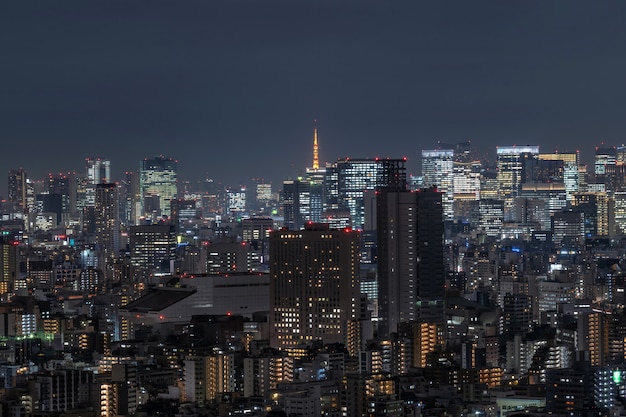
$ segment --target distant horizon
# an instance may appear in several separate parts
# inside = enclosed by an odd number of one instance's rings
[[[420,151],[444,143],[469,141],[493,162],[495,145],[539,144],[543,151],[580,149],[583,162],[591,160],[594,147],[605,143],[618,145],[626,141],[626,59],[625,3],[558,0],[547,2],[504,2],[492,0],[431,2],[354,0],[309,2],[236,0],[228,2],[144,0],[129,2],[89,2],[69,0],[62,2],[7,2],[0,17],[3,64],[0,69],[0,138],[4,146],[0,156],[0,171],[23,167],[35,180],[56,172],[80,171],[84,157],[110,158],[115,181],[127,170],[136,170],[141,159],[162,154],[178,159],[180,180],[212,178],[232,187],[261,176],[277,188],[284,179],[297,177],[312,161],[313,124],[319,128],[320,161],[326,163],[344,157],[408,157],[407,172],[418,176]],[[0,180],[0,194],[6,195],[6,180]]]
[[[251,186],[254,180],[262,179],[267,183],[272,184],[273,192],[282,187],[282,182],[286,180],[292,180],[305,175],[306,169],[312,166],[313,153],[311,140],[310,152],[311,156],[311,163],[294,170],[291,175],[273,179],[265,177],[261,174],[235,182],[229,182],[228,178],[223,178],[218,175],[203,177],[190,177],[190,169],[174,155],[167,153],[143,157],[137,160],[137,165],[132,171],[138,173],[140,160],[162,156],[174,159],[177,163],[179,183],[185,182],[198,183],[208,179],[221,183],[226,187],[237,187],[242,185]],[[358,159],[377,158],[407,158],[407,175],[421,176],[421,150],[445,149],[438,146],[421,148],[418,155],[414,158],[404,155],[397,156],[393,155],[370,155],[366,156],[349,155],[339,156],[332,160],[325,160],[320,156],[320,168],[344,158]],[[67,174],[73,172],[85,174],[85,166],[65,169],[58,171],[50,171],[40,174],[33,174],[26,163],[21,165],[7,169],[6,173],[14,169],[23,169],[27,172],[29,180],[36,181],[45,180],[49,174]],[[91,155],[82,159],[84,163],[88,158],[109,160],[111,163],[112,182],[118,183],[123,181],[125,173],[132,169],[120,168],[116,167],[115,159],[102,156]],[[501,144],[493,147],[486,164],[484,159],[479,159],[483,164],[483,168],[494,168],[496,163],[496,147],[515,146],[519,147],[528,146],[539,146],[540,153],[553,153],[555,150],[544,150],[541,145],[523,144],[513,144],[509,145]],[[592,147],[590,153],[579,150],[581,157],[581,165],[593,165],[593,158],[596,148],[602,148],[601,144]],[[7,189],[7,175],[2,183],[0,196],[6,199]],[[320,154],[323,155],[323,138],[319,137]],[[472,149],[484,156],[484,151],[476,149],[472,140]],[[622,146],[621,144],[604,145],[608,148]],[[466,141],[442,142],[449,145]],[[562,154],[574,151],[559,150]],[[184,168],[181,173],[181,167]]]

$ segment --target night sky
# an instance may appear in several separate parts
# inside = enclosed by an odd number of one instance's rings
[[[141,159],[161,154],[178,159],[180,179],[214,178],[232,186],[260,176],[278,186],[281,180],[295,177],[311,164],[313,120],[318,119],[321,161],[332,161],[340,157],[409,157],[409,171],[417,174],[420,149],[434,148],[438,140],[452,142],[469,140],[494,159],[496,145],[540,144],[543,151],[580,149],[584,160],[591,158],[594,147],[603,141],[614,146],[626,140],[626,1],[369,1],[226,0],[178,1],[15,1],[0,2],[0,173],[22,166],[36,179],[50,172],[82,170],[85,157],[110,158],[116,181],[124,170],[136,170]],[[0,193],[6,194],[6,175],[0,178]]]

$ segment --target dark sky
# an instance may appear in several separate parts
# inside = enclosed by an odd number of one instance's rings
[[[408,157],[410,171],[416,173],[420,150],[434,147],[438,140],[450,142],[469,140],[493,157],[496,145],[540,144],[543,151],[577,149],[588,159],[597,143],[622,144],[626,130],[626,1],[396,1],[392,0],[266,1],[261,0],[141,1],[15,1],[0,2],[0,172],[21,166],[36,178],[51,172],[82,170],[85,157],[111,158],[115,181],[126,170],[136,170],[140,159],[162,154],[178,159],[181,179],[200,179],[206,175],[232,185],[260,176],[277,184],[310,165],[313,119],[318,120],[322,161],[332,161],[339,157]],[[0,191],[4,194],[7,181],[0,178]]]

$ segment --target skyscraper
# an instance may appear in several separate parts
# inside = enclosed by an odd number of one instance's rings
[[[98,248],[105,258],[116,256],[120,249],[120,232],[119,209],[119,196],[117,184],[111,183],[101,183],[96,185],[95,190],[95,237]]]
[[[167,274],[172,272],[172,264],[175,258],[176,246],[176,237],[173,225],[163,224],[151,225],[131,226],[129,236],[131,265],[133,278],[137,283],[147,283],[153,274]]]
[[[144,159],[140,164],[140,186],[142,215],[152,215],[152,213],[146,213],[146,198],[151,196],[158,197],[160,214],[166,216],[170,216],[170,202],[177,198],[177,161],[171,158],[167,158],[163,156],[159,156],[151,159]]]
[[[504,201],[505,218],[510,214],[514,198],[518,196],[521,189],[521,185],[524,181],[528,164],[533,162],[538,158],[539,150],[539,146],[504,146],[502,147],[497,147],[497,179],[500,198]]]
[[[379,335],[385,337],[396,331],[399,323],[413,321],[444,325],[444,308],[445,274],[443,236],[444,236],[442,194],[433,189],[426,189],[415,192],[393,189],[379,189],[377,196],[377,217],[379,304]]]
[[[291,230],[299,230],[304,228],[305,223],[312,220],[310,210],[310,194],[311,188],[309,182],[299,180],[287,180],[283,181],[283,202],[284,226]]]
[[[571,152],[559,153],[555,152],[550,154],[544,153],[539,154],[539,161],[562,161],[563,165],[562,180],[564,184],[567,200],[570,204],[572,201],[573,194],[579,191],[579,152]]]
[[[385,159],[381,158],[367,159],[354,159],[347,158],[339,160],[326,168],[325,188],[327,209],[349,209],[352,227],[363,230],[365,222],[365,200],[364,191],[373,191],[380,187],[384,187],[402,182],[406,184],[406,159]]]
[[[310,224],[300,231],[274,231],[270,237],[270,341],[273,347],[286,348],[321,340],[326,343],[348,343],[348,323],[358,317],[359,290],[358,280],[359,274],[359,232],[350,230],[330,230],[326,224]]]
[[[86,178],[87,182],[86,193],[86,201],[87,205],[92,206],[95,204],[95,185],[102,183],[108,183],[111,181],[110,170],[110,161],[106,159],[96,158],[86,158]]]
[[[435,187],[442,193],[443,215],[445,220],[453,220],[454,216],[453,208],[454,196],[454,150],[450,149],[442,149],[438,150],[422,150],[422,170],[423,184],[424,188]]]
[[[18,211],[26,214],[27,210],[26,198],[27,194],[27,174],[25,170],[21,168],[13,170],[10,170],[8,174],[8,201],[14,204]]]

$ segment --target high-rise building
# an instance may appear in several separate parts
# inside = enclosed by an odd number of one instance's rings
[[[509,213],[512,207],[514,198],[518,196],[521,189],[521,186],[527,176],[527,167],[535,162],[538,157],[539,151],[539,146],[503,146],[497,148],[497,179],[500,198],[504,201],[505,219]]]
[[[585,234],[585,214],[581,211],[565,211],[557,213],[552,216],[551,223],[552,238],[553,242],[559,245],[565,245],[575,243],[573,242],[580,243],[584,240]]]
[[[107,183],[111,182],[110,169],[110,161],[106,159],[96,158],[86,158],[86,180],[87,184],[86,191],[86,204],[92,206],[95,204],[95,185],[102,183]]]
[[[571,204],[573,193],[580,191],[579,168],[579,152],[574,152],[558,153],[540,153],[538,157],[539,161],[562,161],[563,166],[562,169],[562,180],[564,184],[567,201]]]
[[[193,228],[195,227],[194,220],[199,218],[199,214],[200,210],[195,199],[176,199],[171,201],[171,216],[170,223],[174,225],[178,236],[185,235],[189,236],[194,234]]]
[[[163,156],[159,156],[151,159],[144,159],[140,164],[140,188],[142,215],[149,217],[154,213],[146,213],[146,199],[151,196],[158,197],[159,206],[158,210],[162,216],[170,216],[170,202],[177,198],[177,161],[171,158],[167,158]]]
[[[240,219],[242,215],[247,209],[247,190],[245,186],[242,186],[238,188],[234,188],[226,190],[227,210],[227,215],[234,219]]]
[[[441,149],[439,150],[422,150],[422,170],[423,184],[424,188],[435,187],[442,193],[443,216],[445,220],[453,220],[454,216],[453,208],[454,196],[454,151],[451,149]]]
[[[584,213],[585,233],[586,237],[595,236],[608,236],[614,233],[614,208],[613,200],[608,197],[607,193],[603,192],[580,192],[574,194],[571,210]]]
[[[27,174],[25,170],[21,168],[13,170],[10,170],[8,174],[8,201],[15,204],[16,209],[20,212],[25,213],[27,209],[26,200],[27,202]]]
[[[134,172],[130,171],[126,171],[122,179],[118,182],[119,192],[119,212],[120,222],[125,225],[130,225],[134,224],[135,202],[139,202],[138,194],[138,175]]]
[[[3,239],[0,243],[0,300],[7,301],[5,297],[9,292],[13,291],[14,283],[18,277],[19,269],[19,254],[17,242],[14,242]]]
[[[603,148],[596,147],[594,161],[594,171],[598,180],[602,181],[603,177],[607,172],[607,167],[615,165],[617,161],[617,151],[615,147]]]
[[[415,321],[442,325],[444,320],[445,267],[444,262],[444,235],[442,194],[433,189],[426,189],[415,192],[404,191],[395,189],[387,190],[380,189],[377,198],[378,277],[379,281],[379,335],[387,336],[396,331],[399,323]]]
[[[120,249],[120,231],[118,186],[114,183],[98,183],[95,188],[95,237],[96,243],[101,254],[106,258],[110,258],[116,256]]]
[[[308,224],[304,230],[296,231],[281,230],[273,232],[270,237],[270,341],[273,346],[279,348],[288,348],[316,341],[322,341],[326,343],[347,343],[348,331],[348,323],[356,319],[359,312],[359,232],[351,230],[330,230],[327,224]]]
[[[302,230],[307,222],[312,221],[311,212],[311,200],[310,196],[311,190],[310,182],[299,180],[287,180],[283,181],[283,204],[284,226],[291,230]]]
[[[172,264],[175,258],[176,246],[176,239],[173,225],[163,224],[151,225],[131,226],[129,234],[130,254],[133,279],[138,283],[147,283],[154,274],[167,274],[172,272]]]
[[[358,229],[363,229],[365,222],[365,191],[374,191],[378,188],[401,183],[406,184],[406,159],[385,159],[381,158],[369,159],[356,159],[344,158],[326,167],[325,190],[326,208],[331,210],[340,208],[349,210],[352,227]]]
[[[477,206],[477,201],[481,199],[481,173],[482,167],[480,161],[465,162],[455,162],[453,169],[453,210],[454,218],[464,221],[470,220],[472,216],[471,212],[471,208]]]

